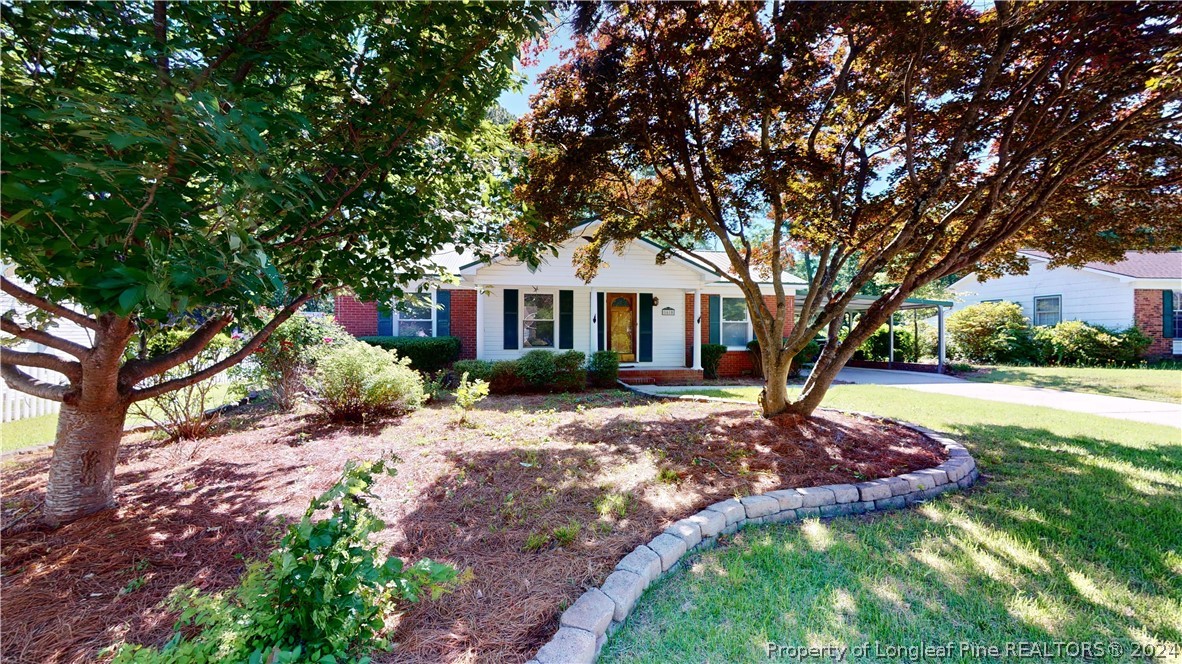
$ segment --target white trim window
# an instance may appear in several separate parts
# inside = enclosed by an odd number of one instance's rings
[[[434,336],[434,323],[435,307],[419,299],[401,301],[395,306],[394,329],[395,336],[406,337],[429,337]]]
[[[1034,298],[1034,326],[1052,326],[1056,325],[1062,321],[1062,303],[1061,296],[1057,295],[1051,296],[1039,296]]]
[[[746,349],[746,345],[752,339],[750,322],[745,298],[739,297],[722,297],[721,304],[721,319],[720,340],[722,344],[732,349]]]
[[[523,328],[522,341],[522,349],[551,348],[556,347],[556,296],[552,293],[522,293],[522,324]]]

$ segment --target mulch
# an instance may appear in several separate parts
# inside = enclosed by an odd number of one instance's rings
[[[674,521],[719,500],[793,486],[856,482],[932,466],[944,459],[942,449],[911,430],[882,420],[822,412],[814,417],[761,419],[751,407],[725,403],[655,402],[622,392],[605,391],[574,395],[489,397],[463,427],[447,404],[435,404],[411,415],[366,426],[330,425],[313,412],[278,414],[255,405],[226,420],[222,433],[185,447],[138,435],[124,441],[117,480],[120,508],[49,531],[30,518],[14,521],[41,501],[49,455],[46,451],[4,465],[2,566],[3,660],[7,662],[92,662],[104,647],[123,641],[160,645],[170,637],[176,616],[163,601],[175,587],[188,584],[213,592],[233,585],[249,560],[265,557],[286,521],[299,516],[311,498],[334,483],[347,460],[393,453],[401,457],[398,476],[379,483],[377,510],[388,526],[378,539],[393,556],[441,560],[466,571],[463,586],[437,600],[408,606],[392,629],[395,650],[375,656],[376,662],[522,662],[553,634],[561,611],[587,588],[600,584],[623,555]],[[552,528],[577,524],[578,536],[566,547],[551,540],[541,551],[526,551],[526,538],[551,535]],[[628,507],[624,516],[597,508],[609,495]]]

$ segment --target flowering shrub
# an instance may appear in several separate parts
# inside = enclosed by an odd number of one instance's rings
[[[255,351],[250,362],[245,363],[236,373],[246,385],[255,385],[269,389],[273,401],[282,409],[289,410],[295,405],[304,387],[304,382],[319,356],[329,348],[353,341],[353,337],[330,317],[313,319],[296,314],[277,327],[267,340]]]

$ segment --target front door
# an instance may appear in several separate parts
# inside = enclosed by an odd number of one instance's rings
[[[608,305],[608,349],[617,352],[621,362],[632,362],[636,360],[635,340],[636,318],[636,298],[635,294],[608,293],[607,297]]]

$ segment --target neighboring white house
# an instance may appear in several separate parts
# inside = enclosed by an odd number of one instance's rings
[[[1091,262],[1080,268],[1064,267],[1049,268],[1049,253],[1024,249],[1018,254],[1027,258],[1030,266],[1027,275],[1007,275],[982,282],[972,272],[950,286],[957,299],[953,311],[981,302],[1006,301],[1017,303],[1034,325],[1053,325],[1065,320],[1075,320],[1120,329],[1135,325],[1155,340],[1148,353],[1155,355],[1182,355],[1182,307],[1182,252],[1127,252],[1123,261],[1115,263]]]

